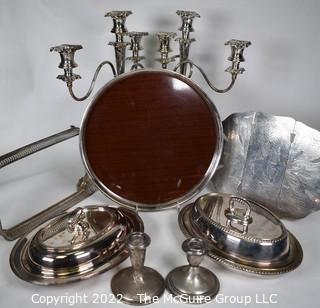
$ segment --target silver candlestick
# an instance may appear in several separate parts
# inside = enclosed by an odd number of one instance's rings
[[[182,248],[186,254],[189,265],[181,266],[174,269],[167,275],[166,282],[166,286],[169,292],[181,299],[184,303],[201,304],[206,303],[213,299],[218,293],[220,286],[219,281],[215,274],[200,265],[205,255],[209,251],[205,240],[198,238],[191,238],[184,241],[182,245]]]
[[[125,303],[135,305],[144,305],[153,303],[154,300],[162,295],[165,289],[165,283],[163,278],[158,272],[151,268],[144,266],[146,249],[150,243],[150,238],[147,234],[140,232],[135,232],[127,236],[126,245],[130,252],[130,257],[132,266],[121,270],[111,279],[111,288],[115,296],[120,296],[119,300],[123,301]]]

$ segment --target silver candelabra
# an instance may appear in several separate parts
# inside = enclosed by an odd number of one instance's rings
[[[83,48],[81,45],[64,44],[50,48],[50,51],[55,51],[60,54],[61,60],[59,67],[64,70],[64,74],[56,77],[66,82],[70,95],[77,101],[82,101],[88,98],[92,92],[99,73],[102,67],[107,64],[111,68],[114,78],[124,73],[126,61],[131,61],[132,63],[130,70],[143,69],[144,65],[140,62],[146,58],[140,55],[142,48],[142,38],[148,35],[148,32],[129,32],[126,27],[126,18],[133,13],[130,11],[112,11],[105,14],[105,17],[111,17],[113,21],[113,27],[110,32],[115,34],[115,41],[108,43],[114,47],[115,55],[115,66],[109,61],[104,61],[98,65],[87,93],[82,97],[76,96],[73,90],[73,82],[82,77],[72,71],[78,66],[74,59],[75,52]],[[252,42],[232,39],[224,44],[231,46],[231,54],[228,59],[232,63],[225,71],[231,73],[231,80],[228,86],[224,89],[220,89],[214,86],[207,76],[202,68],[191,60],[189,56],[190,52],[190,46],[196,40],[190,37],[190,33],[194,32],[193,23],[194,19],[201,17],[197,12],[178,10],[177,15],[181,17],[182,24],[179,30],[182,36],[178,38],[176,32],[159,32],[155,35],[159,41],[159,49],[160,57],[156,60],[160,62],[162,68],[167,69],[169,64],[176,61],[177,58],[179,61],[173,68],[174,71],[179,70],[180,73],[191,78],[194,68],[198,69],[210,88],[219,93],[224,93],[230,90],[233,86],[236,80],[237,76],[246,70],[239,65],[246,60],[243,55],[244,49],[251,45]],[[173,38],[179,43],[179,55],[170,56],[172,50],[170,45]],[[127,58],[127,46],[133,54]],[[131,41],[125,41],[126,36]]]

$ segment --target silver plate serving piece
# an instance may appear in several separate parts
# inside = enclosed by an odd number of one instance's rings
[[[143,222],[135,212],[127,209],[104,206],[89,206],[82,208],[77,208],[71,212],[65,213],[53,219],[19,240],[15,245],[11,253],[10,260],[10,264],[13,271],[19,278],[32,283],[44,285],[61,284],[89,278],[113,267],[121,262],[130,255],[124,244],[127,235],[136,231],[143,231]]]
[[[223,126],[225,138],[223,152],[219,167],[212,179],[215,191],[240,195],[263,204],[280,217],[300,218],[320,209],[320,132],[288,117],[275,116],[259,112],[233,114],[223,121]]]
[[[302,260],[303,256],[302,248],[296,238],[291,234],[274,214],[259,204],[249,200],[235,196],[226,194],[211,193],[198,198],[194,204],[188,205],[182,209],[179,215],[179,225],[184,234],[188,237],[197,237],[208,240],[209,248],[208,256],[221,263],[243,271],[264,275],[281,274],[292,270],[299,266]]]

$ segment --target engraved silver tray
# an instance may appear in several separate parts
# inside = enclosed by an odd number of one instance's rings
[[[300,122],[288,117],[275,116],[260,112],[250,112],[246,113],[236,113],[231,115],[223,121],[224,139],[223,152],[219,167],[212,179],[213,191],[240,195],[263,204],[280,217],[295,218],[300,218],[320,209],[320,132]]]

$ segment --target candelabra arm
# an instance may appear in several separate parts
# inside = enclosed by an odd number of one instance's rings
[[[193,66],[197,68],[202,75],[205,80],[211,89],[219,93],[225,93],[229,91],[233,86],[235,83],[237,76],[237,74],[231,74],[231,81],[229,85],[225,88],[224,89],[220,89],[214,86],[209,79],[201,67],[200,67],[191,61],[189,60],[188,60],[181,62],[175,66],[174,71],[177,71],[181,65],[189,64],[190,66],[190,72],[188,77],[190,78],[192,74],[192,70]]]
[[[72,82],[68,82],[67,85],[69,92],[72,98],[77,101],[82,101],[88,98],[92,92],[96,81],[99,73],[102,67],[106,64],[108,64],[110,67],[112,71],[114,77],[118,76],[117,75],[116,71],[113,65],[110,61],[102,61],[104,62],[100,63],[95,72],[89,88],[89,89],[86,94],[82,97],[78,97],[74,94],[73,90],[73,86]]]

